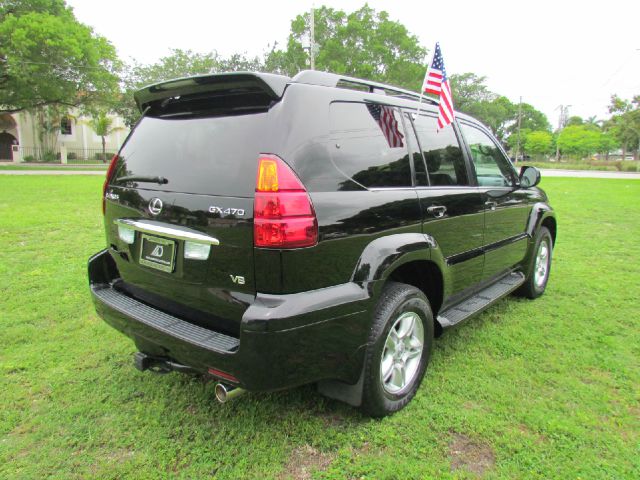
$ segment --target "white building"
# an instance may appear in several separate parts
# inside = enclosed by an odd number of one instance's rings
[[[68,114],[60,116],[50,123],[49,128],[43,128],[42,123],[37,114],[23,111],[15,114],[4,113],[0,114],[0,161],[27,162],[78,163],[94,163],[102,160],[102,140],[93,130],[90,125],[90,118],[74,115],[72,111]],[[105,137],[107,160],[117,151],[126,137],[129,130],[119,116],[109,115],[113,121],[111,134]]]

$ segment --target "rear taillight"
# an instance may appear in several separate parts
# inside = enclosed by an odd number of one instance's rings
[[[306,247],[316,245],[318,238],[318,228],[316,216],[309,196],[304,186],[291,169],[285,162],[275,155],[263,155],[259,157],[254,206],[254,243],[256,247],[276,248],[281,249]]]
[[[106,191],[111,180],[115,172],[115,169],[119,156],[116,154],[112,158],[108,168],[106,174],[105,180],[103,185],[102,204],[102,210],[104,216],[106,207]]]

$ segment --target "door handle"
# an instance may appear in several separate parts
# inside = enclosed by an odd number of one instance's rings
[[[496,210],[497,204],[497,202],[493,201],[487,201],[486,203],[485,201],[485,206],[489,208],[489,209],[493,211]]]
[[[444,206],[438,206],[434,205],[427,208],[427,212],[432,215],[436,218],[442,218],[445,214],[447,210],[448,209]]]

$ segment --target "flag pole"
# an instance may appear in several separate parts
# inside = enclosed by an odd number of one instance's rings
[[[416,112],[416,117],[417,119],[420,112],[421,106],[421,104],[424,94],[426,81],[428,77],[428,74],[430,66],[430,62],[428,62],[428,67],[426,71],[422,86],[419,100],[419,104],[418,108]]]

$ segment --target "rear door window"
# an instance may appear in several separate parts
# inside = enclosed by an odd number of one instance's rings
[[[336,167],[345,175],[366,188],[408,187],[412,185],[410,165],[406,137],[398,108],[374,103],[350,103],[336,102],[330,106],[330,127],[332,159]],[[347,189],[345,184],[340,188]]]
[[[431,186],[464,186],[469,184],[465,161],[463,153],[452,125],[438,131],[437,117],[420,114],[414,121],[414,125],[427,167],[429,182]]]

